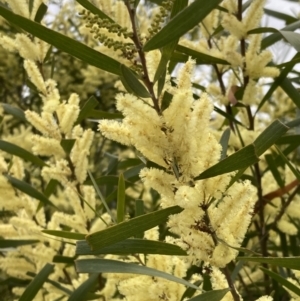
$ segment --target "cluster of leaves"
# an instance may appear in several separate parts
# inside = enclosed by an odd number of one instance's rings
[[[152,162],[144,162],[137,158],[118,161],[115,150],[121,146],[110,142],[103,156],[104,145],[109,143],[102,139],[100,145],[95,142],[93,153],[94,170],[85,184],[94,186],[100,196],[102,203],[96,211],[117,209],[117,219],[115,225],[102,231],[88,235],[67,231],[44,230],[44,233],[76,241],[76,256],[66,257],[59,254],[37,274],[28,273],[32,278],[31,282],[10,278],[4,279],[1,284],[7,288],[17,285],[27,287],[19,300],[32,300],[46,281],[62,290],[69,300],[88,300],[102,298],[96,293],[102,273],[132,273],[160,277],[183,284],[188,287],[184,297],[190,297],[199,287],[185,279],[181,279],[153,269],[133,264],[104,259],[99,255],[110,254],[126,255],[131,254],[159,254],[184,256],[185,252],[178,247],[157,241],[148,241],[143,239],[143,232],[165,222],[169,215],[179,213],[182,209],[176,206],[157,211],[159,196],[151,190],[152,202],[146,215],[143,200],[137,200],[125,194],[126,188],[134,186],[139,180],[138,173],[144,166],[153,166]],[[120,78],[124,86],[129,92],[141,97],[148,97],[152,92],[147,83],[141,81],[136,71],[80,42],[81,38],[76,30],[68,36],[46,27],[39,23],[48,8],[43,3],[40,7],[35,22],[15,14],[5,6],[0,4],[0,15],[12,25],[0,29],[5,33],[11,34],[24,31],[52,45],[45,67],[60,84],[59,89],[63,95],[69,95],[70,91],[76,91],[84,101],[77,122],[85,128],[97,129],[91,119],[119,119],[123,116],[114,110],[113,101],[116,90],[113,85]],[[282,212],[299,192],[300,174],[295,165],[299,159],[297,155],[300,142],[299,132],[291,133],[291,129],[299,127],[300,119],[281,116],[281,120],[275,120],[250,144],[227,156],[229,130],[225,130],[220,141],[223,149],[222,161],[200,174],[195,180],[205,179],[238,170],[231,184],[240,179],[249,178],[258,191],[257,213],[263,214],[263,206],[276,197],[282,198]],[[300,289],[286,278],[292,275],[291,270],[300,270],[299,234],[293,237],[279,231],[275,223],[266,226],[265,231],[275,230],[280,239],[280,247],[268,242],[259,230],[247,233],[243,246],[255,237],[261,240],[261,248],[252,256],[243,256],[247,254],[253,255],[253,251],[242,247],[238,261],[230,266],[232,280],[237,278],[244,265],[249,262],[258,262],[265,275],[265,283],[253,283],[245,288],[245,298],[273,292],[274,300],[281,300],[288,297],[282,286],[300,296]],[[220,0],[197,0],[188,6],[187,1],[175,0],[170,13],[171,18],[167,20],[165,26],[149,39],[140,51],[144,53],[154,49],[161,49],[162,57],[154,78],[159,84],[165,81],[166,68],[171,73],[178,63],[186,62],[189,56],[196,60],[197,65],[208,65],[214,67],[229,63],[221,59],[201,53],[178,44],[179,38],[186,34],[202,21],[214,9],[219,9]],[[253,30],[250,34],[269,33],[262,41],[261,47],[264,49],[283,39],[289,42],[298,52],[289,62],[277,66],[280,70],[280,74],[266,89],[253,117],[259,115],[261,107],[270,101],[275,90],[280,87],[293,102],[296,110],[300,108],[299,91],[293,86],[299,79],[299,73],[294,67],[299,61],[300,42],[299,34],[292,32],[299,27],[300,21],[290,16],[266,9],[265,13],[285,21],[287,25],[281,30],[265,27]],[[12,73],[13,84],[0,73],[1,90],[1,100],[5,113],[13,116],[11,131],[16,127],[27,122],[24,116],[24,110],[38,108],[42,104],[35,88],[20,72]],[[71,292],[59,284],[48,279],[56,263],[63,263],[76,266],[77,271],[91,274],[88,280]],[[54,208],[49,198],[60,184],[53,181],[45,184],[43,191],[37,191],[29,181],[23,181],[7,176],[14,188],[40,201],[41,206],[49,207],[49,215]],[[93,66],[101,70],[115,75],[110,82],[102,82],[91,91],[85,91],[83,69]],[[37,167],[45,166],[45,160],[14,144],[0,140],[0,150],[19,157]],[[225,110],[215,105],[215,112],[224,117],[224,124],[237,128],[242,122],[235,117],[240,108],[246,107],[239,102],[229,105]],[[261,195],[261,177],[270,170],[279,188],[266,196]],[[208,292],[189,300],[221,300],[228,290],[209,291],[210,284],[205,282],[205,288]],[[37,242],[32,240],[16,240],[0,239],[0,249],[12,248]],[[76,0],[88,11],[103,18],[110,18],[88,0]],[[278,170],[290,168],[295,177],[294,185],[290,186],[285,182]],[[267,164],[260,172],[258,162],[260,157],[275,144],[277,150],[267,154],[263,158]],[[13,70],[22,68],[21,59],[15,54],[16,67],[7,66]],[[72,142],[66,140],[63,147],[67,153],[72,147]],[[97,255],[94,259],[77,259],[81,255]],[[4,223],[11,213],[4,211],[1,215]],[[199,267],[192,267],[189,274],[202,272]],[[213,35],[221,35],[224,28],[218,27]],[[252,168],[253,175],[244,174],[247,168]],[[165,236],[165,228],[161,226],[161,237]],[[292,220],[296,227],[300,228],[299,221]],[[235,98],[239,100],[241,91],[237,91]],[[200,90],[205,88],[195,84],[194,88]],[[139,1],[134,1],[134,10],[139,5]],[[69,80],[59,81],[67,74]],[[130,219],[125,221],[125,213],[130,215]],[[287,199],[282,196],[286,193],[290,193]],[[154,4],[145,1],[145,6]],[[247,9],[247,3],[243,5],[243,10]],[[166,107],[168,101],[166,94]]]

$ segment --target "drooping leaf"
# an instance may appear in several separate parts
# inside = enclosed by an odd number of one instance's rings
[[[125,217],[125,183],[123,174],[121,173],[119,177],[118,185],[117,204],[117,222],[120,223],[124,221]]]
[[[287,288],[289,290],[293,292],[299,296],[300,296],[300,288],[280,275],[262,267],[260,269],[266,274],[268,275],[283,286]]]
[[[178,206],[173,206],[168,208],[157,211],[151,213],[136,217],[108,228],[104,230],[89,234],[86,237],[87,242],[88,242],[93,250],[97,250],[108,246],[131,237],[142,231],[145,231],[154,227],[166,221],[169,215],[174,214],[180,213],[183,209]]]
[[[21,28],[31,34],[65,52],[87,63],[88,64],[111,73],[119,75],[120,73],[120,63],[112,58],[101,53],[83,44],[55,31],[45,27],[38,23],[32,21],[19,15],[17,15],[1,6],[0,7],[0,15],[9,22]]]
[[[68,301],[79,301],[86,300],[86,298],[88,294],[95,286],[99,275],[97,274],[91,274],[88,279],[81,284],[81,285],[76,288],[69,298]]]
[[[136,239],[127,239],[97,250],[93,251],[89,245],[85,240],[81,240],[76,242],[76,255],[91,255],[108,254],[123,255],[136,253],[141,254],[154,254],[169,255],[186,256],[186,252],[176,245],[170,244],[164,242],[141,239],[134,238]]]
[[[28,245],[34,244],[39,242],[39,240],[24,240],[6,239],[0,239],[0,249],[3,248],[15,248],[19,246]]]
[[[255,164],[259,160],[256,154],[254,144],[251,144],[243,148],[226,158],[209,168],[196,177],[195,180],[199,180],[208,178],[238,170],[248,167],[253,164]]]
[[[132,70],[122,64],[120,68],[121,72],[121,80],[124,86],[129,93],[131,93],[135,94],[135,95],[143,98],[147,98],[151,97],[151,96],[145,87],[139,80]]]
[[[146,275],[154,277],[158,277],[162,278],[188,286],[199,290],[200,288],[196,286],[181,278],[175,276],[146,266],[142,266],[132,263],[128,263],[115,260],[101,259],[83,259],[76,261],[76,268],[79,273],[128,273],[133,274]]]
[[[48,165],[43,161],[43,160],[38,157],[34,155],[28,151],[16,145],[6,141],[0,140],[0,150],[4,151],[12,155],[17,156],[38,166],[41,167]]]
[[[43,233],[54,236],[59,237],[75,240],[81,240],[85,238],[86,234],[84,234],[73,232],[68,231],[52,230],[42,230]]]
[[[196,296],[188,300],[189,301],[218,301],[222,300],[225,295],[227,294],[230,289],[228,288],[229,289],[215,290],[206,292]]]
[[[26,194],[40,201],[45,205],[49,205],[55,207],[56,209],[56,206],[43,194],[34,188],[29,184],[25,182],[11,176],[7,175],[6,176],[6,177],[12,186]]]
[[[204,0],[196,0],[170,20],[170,22],[164,27],[147,42],[144,47],[144,51],[148,51],[162,47],[177,39],[202,21],[211,11],[217,7],[221,0],[212,0],[208,1]]]
[[[282,267],[291,269],[300,270],[300,257],[238,257],[236,258],[240,260],[247,261],[261,263],[270,264],[270,265]]]
[[[33,300],[38,292],[42,287],[44,283],[48,278],[50,274],[54,271],[54,265],[47,263],[42,269],[35,277],[26,288],[22,295],[19,299],[19,301],[29,301]]]

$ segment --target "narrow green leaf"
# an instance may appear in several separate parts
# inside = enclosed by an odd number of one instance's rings
[[[64,150],[66,154],[70,154],[71,151],[76,141],[76,139],[62,139],[60,144]]]
[[[93,111],[92,109],[87,117],[89,118],[100,119],[123,119],[123,115],[120,113],[110,113],[105,111],[97,110],[93,109]]]
[[[124,65],[122,64],[120,68],[121,74],[121,80],[124,86],[129,93],[132,93],[139,97],[146,98],[151,97],[151,96],[145,87],[139,80],[133,71]]]
[[[216,112],[227,119],[228,120],[233,122],[242,126],[244,126],[241,122],[234,118],[235,117],[227,113],[215,106],[214,107],[214,111]]]
[[[181,45],[177,45],[176,50],[177,51],[185,54],[192,57],[194,59],[195,59],[197,64],[219,64],[228,65],[230,64],[226,61],[222,59],[211,56],[191,49]]]
[[[158,71],[159,65],[156,72],[157,75],[158,73],[157,86],[157,94],[159,98],[163,90],[165,84],[166,74],[167,70],[166,69],[168,61],[162,61],[162,58],[161,60],[162,64],[161,62],[162,67],[160,68],[163,68],[161,72]],[[156,82],[156,78],[154,78],[154,82]]]
[[[135,217],[140,216],[144,214],[144,202],[145,201],[137,199],[139,200],[136,200],[135,205]],[[140,238],[141,240],[144,236],[144,232],[140,232],[142,233],[137,233],[135,236],[135,238]]]
[[[269,264],[275,266],[277,266],[291,269],[300,270],[300,257],[237,257],[238,261],[239,260],[254,262]]]
[[[238,170],[248,167],[251,165],[255,164],[259,159],[257,155],[256,154],[254,144],[251,144],[243,148],[206,170],[196,177],[195,180],[199,180],[208,178]]]
[[[294,166],[290,161],[278,147],[276,147],[276,149],[278,153],[283,160],[289,167],[292,172],[299,181],[300,181],[300,174],[299,170],[294,167]]]
[[[264,11],[266,14],[282,20],[286,22],[286,24],[289,24],[294,22],[298,20],[298,19],[292,16],[285,14],[281,12],[268,9],[265,8]]]
[[[227,128],[223,133],[219,142],[222,147],[222,150],[220,160],[222,160],[226,158],[227,154],[228,142],[229,142],[230,134],[230,128]]]
[[[28,122],[27,121],[25,117],[24,111],[19,108],[15,107],[5,103],[0,103],[0,104],[3,108],[4,112],[11,115],[24,122]]]
[[[23,240],[5,239],[0,239],[0,249],[3,248],[15,248],[19,246],[28,245],[34,244],[39,242],[39,240]]]
[[[286,279],[284,278],[280,275],[262,267],[260,269],[266,274],[268,275],[283,286],[287,288],[289,290],[293,292],[299,296],[300,296],[300,288],[292,283]]]
[[[219,301],[223,299],[223,297],[231,290],[228,288],[226,289],[209,291],[196,296],[188,300],[189,301]]]
[[[116,221],[113,214],[112,213],[106,202],[104,197],[101,192],[91,172],[88,169],[88,174],[98,195],[101,201],[107,212],[110,216],[113,222],[116,223]]]
[[[135,214],[136,218],[138,216],[140,216],[144,214],[144,201],[139,199],[137,201],[136,199],[135,206]]]
[[[45,205],[50,205],[56,208],[56,206],[43,194],[34,188],[29,184],[25,182],[11,176],[7,175],[6,176],[6,177],[12,186],[26,194],[40,201]]]
[[[72,291],[64,287],[64,286],[57,282],[49,279],[48,278],[45,282],[49,283],[59,290],[60,290],[66,294],[66,295],[70,295],[72,292]],[[31,277],[36,277],[37,274],[31,272],[27,272],[26,274]]]
[[[140,164],[138,165],[133,167],[129,169],[124,172],[124,178],[128,180],[132,181],[132,178],[138,177],[139,179],[139,174],[142,168],[146,167],[145,166],[144,164]]]
[[[97,99],[93,96],[91,96],[86,102],[80,111],[80,112],[77,119],[76,124],[80,123],[83,120],[89,116],[91,112],[98,104],[98,103]]]
[[[285,31],[280,31],[281,35],[285,38],[285,40],[289,43],[299,52],[300,52],[300,34],[295,32]]]
[[[169,62],[177,44],[178,44],[179,38],[177,38],[170,43],[163,47],[161,51],[161,58],[154,77],[154,82],[158,81],[159,80],[164,80],[165,74],[166,74],[166,70],[168,63]],[[188,0],[174,0],[172,8],[170,18],[171,19],[181,11],[188,5]],[[160,93],[157,94],[160,95]],[[164,84],[165,80],[163,83]]]
[[[75,258],[73,257],[63,256],[59,255],[55,255],[52,260],[53,263],[64,263],[69,265],[73,265],[74,263]]]
[[[34,21],[38,23],[42,23],[41,22],[46,13],[48,9],[48,6],[42,2],[39,7],[35,16]]]
[[[282,145],[291,144],[295,143],[300,144],[300,135],[286,135],[282,137],[276,141],[276,145]]]
[[[262,40],[261,47],[263,49],[267,48],[277,42],[282,39],[282,36],[280,32],[279,31],[276,33],[274,33],[268,36]],[[282,31],[293,31],[299,28],[300,24],[300,20],[299,20],[295,22],[294,22],[283,28],[282,27]]]
[[[182,295],[180,301],[187,300],[187,298],[191,298],[195,293],[197,291],[193,288],[188,287]],[[199,286],[203,283],[203,280],[198,280],[193,283],[194,285]],[[203,290],[206,290],[203,287],[202,285]]]
[[[91,3],[90,1],[86,0],[75,0],[86,9],[92,13],[99,16],[99,17],[103,19],[107,19],[114,23],[115,23],[115,21],[103,12],[98,8]]]
[[[296,127],[300,125],[300,118],[298,118],[296,119],[291,121],[287,123],[286,122],[286,126],[287,126],[291,128]]]
[[[102,176],[96,179],[95,178],[95,183],[100,186],[106,185],[117,186],[119,181],[119,177],[111,175],[107,175],[109,176]],[[87,179],[84,183],[84,185],[93,185],[93,183],[91,179]],[[131,184],[131,182],[127,181],[125,181],[126,186]]]
[[[166,91],[165,90],[162,100],[161,108],[162,110],[163,111],[168,108],[172,101],[173,95],[170,93]]]
[[[20,298],[19,301],[29,301],[33,300],[38,292],[42,287],[44,283],[47,279],[50,274],[54,271],[54,265],[49,264],[47,263],[42,269],[30,283],[26,288],[24,292]]]
[[[0,15],[9,22],[21,28],[31,34],[63,51],[87,63],[88,64],[96,67],[111,73],[119,75],[120,73],[120,63],[112,58],[101,53],[87,46],[64,35],[47,28],[38,23],[32,21],[19,15],[17,15],[10,11],[0,6]]]
[[[154,227],[166,221],[169,215],[180,213],[183,209],[178,206],[173,206],[161,210],[137,217],[133,218],[129,220],[113,226],[101,231],[90,234],[86,236],[86,239],[90,245],[93,250],[97,250],[108,246],[131,237],[140,232],[145,231]]]
[[[169,255],[186,256],[186,252],[176,245],[170,244],[164,242],[148,240],[135,238],[136,239],[127,239],[97,250],[93,251],[89,245],[85,240],[81,240],[76,242],[76,255],[89,255],[112,254],[117,255],[136,254],[134,253],[141,254],[154,254]]]
[[[75,240],[81,240],[85,238],[86,234],[84,234],[73,232],[68,231],[52,230],[42,230],[43,233],[54,236],[64,238]]]
[[[270,154],[266,154],[265,157],[266,161],[271,172],[279,187],[284,187],[285,185],[284,181],[281,176],[278,170],[278,167],[273,157],[274,156]]]
[[[174,40],[178,39],[184,34],[202,21],[211,11],[217,7],[221,0],[212,0],[208,1],[204,0],[195,0],[195,1],[171,19],[171,21],[147,42],[144,47],[144,51],[148,51],[159,48],[166,45]]]
[[[260,28],[256,28],[251,30],[247,32],[248,35],[253,34],[270,33],[268,32],[277,33],[279,32],[276,28],[270,27],[258,27]]]
[[[35,0],[29,0],[28,5],[30,15],[31,14],[33,7],[33,1]]]
[[[267,150],[282,136],[289,130],[289,127],[288,127],[284,124],[278,120],[276,120],[270,124],[256,139],[253,143],[255,147],[257,156],[260,156]]]
[[[93,290],[96,285],[96,284],[99,274],[91,274],[88,279],[81,284],[78,288],[76,288],[69,298],[68,301],[79,301],[86,300],[86,298],[89,292]]]
[[[298,59],[300,59],[300,55],[298,52],[293,58],[284,68],[281,72],[279,76],[276,78],[271,86],[261,101],[254,115],[256,115],[262,107],[266,101],[270,99],[273,94],[273,93],[278,87],[287,77],[290,72],[293,68],[295,64],[296,64]]]
[[[0,140],[0,150],[4,151],[12,155],[17,156],[36,165],[40,167],[46,166],[47,165],[43,160],[24,149],[16,145],[6,141]]]
[[[188,286],[199,290],[200,288],[190,283],[183,279],[167,273],[151,268],[145,266],[141,266],[133,263],[128,263],[115,260],[101,259],[85,259],[81,260],[76,260],[76,268],[79,273],[125,273],[145,275],[162,278]]]
[[[51,179],[48,183],[45,189],[44,194],[47,198],[48,198],[53,194],[56,189],[56,188],[59,183],[57,180]]]
[[[298,108],[300,108],[300,93],[294,86],[291,82],[289,78],[284,78],[280,84],[281,87],[285,92],[291,99]]]
[[[125,183],[123,174],[121,173],[119,177],[118,185],[117,204],[117,222],[120,223],[124,221],[125,217]]]

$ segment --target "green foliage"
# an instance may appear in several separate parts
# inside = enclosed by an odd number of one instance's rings
[[[300,117],[299,67],[300,55],[299,20],[295,16],[263,7],[261,0],[254,1],[188,0],[105,1],[76,0],[74,5],[53,0],[47,5],[37,0],[22,0],[17,4],[10,0],[0,4],[0,238],[0,292],[4,300],[158,300],[189,301],[250,300],[282,300],[299,297],[300,241]],[[285,22],[284,28],[260,27],[260,15],[270,16]],[[281,46],[277,42],[285,42],[286,54],[291,58],[278,62],[269,50],[277,51]],[[61,10],[51,19],[51,8],[58,4]]]

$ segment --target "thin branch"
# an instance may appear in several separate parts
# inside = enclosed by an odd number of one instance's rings
[[[161,115],[161,111],[159,106],[159,102],[156,96],[155,97],[154,88],[153,90],[154,85],[152,81],[150,80],[147,68],[145,54],[142,48],[143,46],[140,40],[137,29],[136,22],[136,9],[131,6],[130,1],[125,1],[125,4],[128,10],[132,26],[133,34],[131,38],[135,45],[140,59],[143,71],[143,75],[142,79],[148,90],[151,96],[154,108],[159,115]]]

